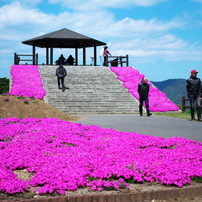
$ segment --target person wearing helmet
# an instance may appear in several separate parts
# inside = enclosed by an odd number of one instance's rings
[[[188,97],[190,101],[190,107],[191,121],[196,121],[195,116],[194,108],[194,104],[196,104],[197,111],[197,115],[198,121],[202,122],[201,117],[201,113],[200,100],[201,86],[201,82],[200,78],[197,78],[197,73],[199,73],[195,70],[192,70],[191,73],[191,75],[189,79],[187,79],[186,84],[186,88]]]

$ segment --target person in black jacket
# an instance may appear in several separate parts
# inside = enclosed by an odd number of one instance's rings
[[[61,63],[58,68],[56,70],[56,74],[58,85],[58,89],[61,89],[60,86],[60,81],[61,79],[62,89],[63,92],[65,89],[64,82],[64,78],[65,78],[67,74],[66,70]]]
[[[188,97],[190,101],[190,105],[191,121],[196,121],[195,116],[194,108],[194,104],[196,104],[197,111],[197,115],[198,121],[201,121],[201,114],[200,101],[201,85],[201,81],[198,77],[197,79],[197,73],[199,73],[195,70],[192,70],[191,73],[191,75],[189,79],[187,79],[186,84],[186,88]]]
[[[59,58],[57,58],[59,59],[54,62],[58,65],[63,64],[64,65],[66,61],[66,60],[63,55],[62,53]]]
[[[149,106],[149,102],[148,98],[149,92],[150,87],[147,82],[147,79],[144,77],[141,82],[138,86],[138,91],[140,99],[139,112],[141,117],[143,113],[143,101],[144,101],[146,106],[147,116],[151,116],[152,114],[150,113]]]
[[[73,55],[69,55],[69,56],[66,61],[66,64],[69,65],[73,65],[74,64],[74,60],[76,60],[71,56]]]

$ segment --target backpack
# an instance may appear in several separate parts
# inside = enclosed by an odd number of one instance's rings
[[[147,93],[147,86],[142,84],[141,87],[141,91],[140,89],[141,93]]]
[[[66,74],[66,72],[64,68],[59,67],[57,70],[57,76],[60,77],[64,77]]]
[[[144,84],[142,82],[138,88],[139,90],[138,91],[141,96],[147,96],[148,94],[148,84]]]

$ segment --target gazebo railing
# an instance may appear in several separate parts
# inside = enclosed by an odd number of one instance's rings
[[[126,64],[126,67],[130,66],[129,65],[129,59],[128,55],[124,56],[106,56],[106,64],[107,68],[109,66],[116,66],[120,65],[123,66],[123,64]],[[110,64],[112,65],[109,65]]]
[[[33,65],[38,65],[38,54],[33,55],[27,54],[20,54],[14,53],[14,64],[17,65],[21,62],[19,61],[32,61],[33,63]],[[32,59],[21,59],[20,56],[32,57]]]

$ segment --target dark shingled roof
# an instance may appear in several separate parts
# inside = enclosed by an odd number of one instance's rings
[[[43,48],[44,47],[50,47],[51,42],[53,47],[54,48],[83,48],[85,42],[85,47],[90,47],[106,45],[106,43],[102,42],[92,38],[86,36],[75,32],[65,28],[54,32],[30,39],[22,42],[24,44],[30,45]]]

